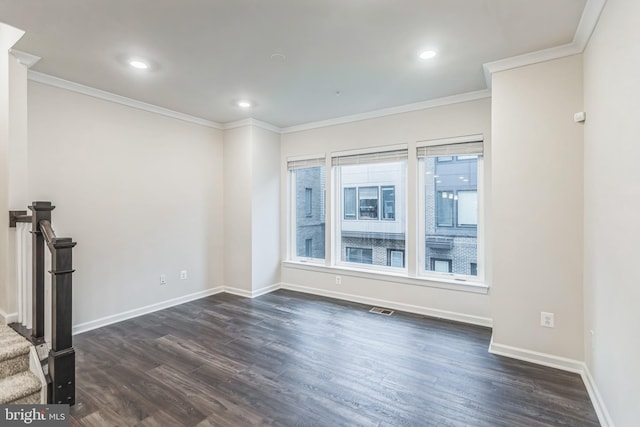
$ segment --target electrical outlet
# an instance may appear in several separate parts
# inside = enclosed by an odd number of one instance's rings
[[[337,285],[341,285],[342,281],[342,280],[341,276],[337,275],[335,277],[335,282]]]
[[[166,280],[166,274],[161,274],[160,277],[160,285],[166,285],[167,281]]]
[[[554,328],[554,313],[545,312],[541,312],[541,318],[540,323],[541,321],[541,326],[549,328]]]
[[[187,277],[187,270],[182,270],[180,273],[180,279],[183,280],[187,279],[188,275]]]

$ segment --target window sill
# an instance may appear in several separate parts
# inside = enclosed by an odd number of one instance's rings
[[[489,286],[484,283],[434,277],[411,277],[406,275],[380,271],[374,271],[342,266],[328,266],[310,261],[293,261],[290,260],[281,262],[283,267],[288,268],[332,274],[338,274],[342,275],[381,281],[394,282],[409,285],[421,286],[480,294],[488,294],[489,290]]]

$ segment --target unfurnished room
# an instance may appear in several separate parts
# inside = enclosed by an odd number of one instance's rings
[[[0,0],[0,211],[5,219],[0,230],[0,425],[224,427],[258,426],[571,426],[640,427],[640,270],[636,266],[640,237],[640,187],[634,172],[640,151],[640,2],[633,0],[186,0],[180,1]]]

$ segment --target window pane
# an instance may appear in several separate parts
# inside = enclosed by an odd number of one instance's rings
[[[344,219],[356,219],[356,188],[344,188]]]
[[[360,219],[378,219],[378,187],[359,187],[359,207]]]
[[[457,198],[458,208],[458,226],[477,226],[478,208],[477,191],[469,190],[461,190],[457,192],[458,200]]]
[[[382,187],[381,191],[382,193],[382,219],[387,220],[395,220],[395,186],[388,186],[386,187]]]
[[[337,215],[339,220],[336,231],[335,254],[341,254],[338,262],[355,262],[388,268],[404,268],[404,254],[401,259],[399,254],[405,252],[406,215],[406,160],[386,163],[355,164],[335,166],[337,192],[337,202],[344,202],[344,215]],[[353,197],[355,190],[357,218],[346,216],[350,211],[347,201]],[[390,250],[399,251],[397,255],[391,255]],[[362,249],[359,253],[355,249]]]
[[[295,239],[291,253],[298,257],[325,259],[325,217],[324,213],[325,173],[325,166],[295,169],[290,171],[293,193],[291,197],[291,202],[294,208],[295,216],[292,226]],[[320,207],[313,210],[313,206]]]
[[[477,246],[478,204],[478,163],[482,156],[445,156],[446,161],[440,161],[439,157],[427,157],[420,157],[422,189],[424,203],[420,206],[422,223],[424,227],[423,245],[425,257],[419,261],[424,271],[445,272],[463,275],[477,275],[478,250]]]

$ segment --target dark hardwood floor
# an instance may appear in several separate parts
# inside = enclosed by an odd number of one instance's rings
[[[369,306],[281,290],[252,300],[227,294],[216,295],[75,336],[74,343],[77,354],[77,403],[71,410],[73,426],[222,426],[229,427],[259,425],[298,426],[598,426],[597,418],[579,375],[488,354],[490,329],[397,312],[391,317],[368,313]]]

